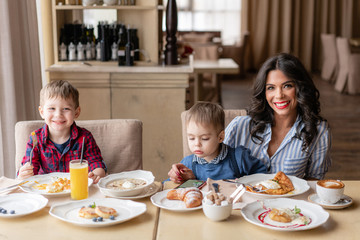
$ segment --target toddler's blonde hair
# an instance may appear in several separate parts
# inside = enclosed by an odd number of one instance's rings
[[[40,106],[44,106],[45,102],[47,99],[56,98],[61,97],[59,98],[66,99],[71,99],[75,105],[75,109],[79,107],[79,94],[78,90],[67,81],[61,80],[57,80],[49,83],[44,87],[41,89],[40,94]]]
[[[215,127],[215,129],[219,131],[219,132],[225,129],[225,114],[223,109],[219,104],[208,102],[198,102],[190,108],[186,116],[186,124],[187,124],[192,120],[196,122],[198,124],[206,124],[206,125],[210,124]]]

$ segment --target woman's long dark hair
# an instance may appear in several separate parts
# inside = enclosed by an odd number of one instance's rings
[[[298,114],[305,126],[301,131],[297,128],[297,137],[303,140],[302,150],[306,151],[318,132],[317,129],[317,124],[323,119],[320,115],[320,104],[319,100],[320,94],[315,86],[311,77],[299,59],[292,55],[285,53],[280,54],[270,58],[263,64],[259,71],[253,86],[253,93],[248,112],[252,119],[250,123],[250,129],[252,141],[260,143],[264,140],[258,134],[264,132],[266,124],[273,124],[274,116],[274,112],[267,102],[265,94],[265,90],[267,77],[270,71],[275,70],[279,70],[287,77],[295,82],[296,95],[298,104],[297,105]]]

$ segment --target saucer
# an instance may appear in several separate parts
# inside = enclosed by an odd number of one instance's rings
[[[344,201],[340,201],[336,203],[333,204],[327,203],[322,202],[316,193],[314,193],[308,196],[308,200],[311,202],[319,205],[326,209],[342,209],[348,207],[353,203],[353,199],[350,197],[346,195],[343,195],[341,199],[345,200]]]

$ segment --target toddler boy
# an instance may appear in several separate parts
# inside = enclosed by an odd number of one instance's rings
[[[232,148],[222,143],[225,135],[225,114],[221,106],[217,104],[206,102],[200,102],[191,107],[187,114],[186,119],[188,143],[190,150],[193,154],[186,157],[179,163],[173,164],[171,169],[168,174],[170,178],[173,182],[180,183],[190,179],[207,180],[208,177],[215,180],[224,179],[234,179],[246,175],[257,173],[266,173],[266,167],[261,161],[251,156],[249,150],[241,146],[236,148]]]
[[[77,126],[74,120],[79,117],[81,110],[79,104],[79,91],[67,81],[60,80],[48,83],[40,92],[40,101],[39,112],[45,123],[43,127],[35,131],[35,135],[31,136],[27,144],[26,154],[23,158],[21,167],[18,174],[18,179],[24,179],[34,175],[55,172],[69,172],[69,163],[71,160],[80,159],[81,155],[83,138],[85,141],[84,146],[83,159],[88,160],[89,172],[88,176],[94,180],[94,184],[98,182],[100,178],[105,176],[106,170],[106,166],[102,158],[100,150],[95,141],[91,133],[87,130]],[[32,163],[30,166],[30,153],[33,147],[33,143],[35,145],[32,156]],[[34,143],[33,137],[37,138]]]

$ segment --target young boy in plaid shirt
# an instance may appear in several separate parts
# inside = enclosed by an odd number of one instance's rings
[[[88,160],[89,172],[88,176],[94,180],[94,184],[98,182],[100,178],[104,177],[106,172],[106,166],[102,158],[100,150],[95,141],[91,133],[87,130],[77,126],[74,120],[80,115],[79,96],[78,90],[66,81],[58,80],[60,81],[54,81],[46,85],[40,92],[40,103],[39,110],[41,117],[46,121],[43,127],[35,131],[35,136],[31,136],[27,144],[26,154],[23,158],[21,167],[18,174],[18,179],[24,179],[34,175],[55,172],[69,172],[69,163],[71,160],[80,159],[83,140],[85,136],[83,159]],[[33,151],[32,162],[30,166],[30,153],[33,147],[33,137],[36,137],[37,142]]]

